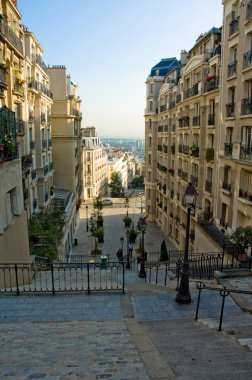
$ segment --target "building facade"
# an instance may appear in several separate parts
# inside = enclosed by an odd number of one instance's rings
[[[108,172],[107,155],[103,146],[96,132],[95,127],[87,127],[82,130],[83,164],[84,199],[84,200],[91,199],[99,195],[103,196],[107,194]]]

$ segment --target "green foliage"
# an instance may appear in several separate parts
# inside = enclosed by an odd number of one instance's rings
[[[132,218],[130,217],[125,216],[123,219],[124,224],[125,222],[125,227],[130,227],[130,226],[132,223]]]
[[[167,250],[165,241],[163,240],[161,244],[160,255],[160,261],[167,261],[169,259]]]
[[[98,242],[104,242],[104,229],[103,227],[99,227],[95,230],[94,234],[94,238],[95,236],[98,240]]]
[[[246,250],[247,248],[252,246],[252,227],[250,226],[246,226],[248,227],[238,227],[229,237],[232,242],[239,246],[243,248],[243,250]]]
[[[206,151],[206,161],[209,161],[207,162],[214,160],[214,148],[207,148]]]
[[[119,197],[124,197],[124,189],[122,185],[122,181],[121,177],[120,172],[113,172],[111,175],[111,182],[109,185],[111,189],[111,197],[116,198],[116,197],[121,198]]]
[[[133,243],[135,242],[138,234],[138,231],[133,227],[132,227],[129,232],[129,241]]]
[[[137,175],[133,178],[132,183],[135,187],[143,187],[144,183],[144,177],[143,175],[139,176],[141,175]]]
[[[29,238],[30,250],[31,254],[45,257],[51,262],[57,258],[57,250],[63,236],[63,229],[66,222],[66,218],[64,212],[61,208],[57,208],[52,211],[42,214],[36,215],[31,218],[28,223]]]

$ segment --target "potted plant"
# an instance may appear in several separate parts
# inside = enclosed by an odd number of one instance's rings
[[[130,227],[132,223],[132,218],[127,216],[126,215],[123,219],[123,221],[125,225],[125,227]]]
[[[206,161],[209,161],[207,162],[214,160],[214,148],[207,148],[206,151]]]
[[[129,231],[129,241],[133,243],[135,243],[138,233],[138,232],[133,226]]]
[[[104,229],[102,227],[98,227],[95,232],[94,234],[97,239],[98,239],[98,243],[103,243],[104,241]]]

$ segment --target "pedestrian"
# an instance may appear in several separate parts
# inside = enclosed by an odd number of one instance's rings
[[[122,262],[123,260],[123,252],[121,248],[117,251],[116,255],[118,259],[118,262]]]
[[[129,251],[129,255],[132,260],[133,245],[132,247],[132,244],[130,240],[128,247]]]

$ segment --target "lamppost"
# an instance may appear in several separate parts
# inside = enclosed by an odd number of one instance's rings
[[[144,245],[144,235],[146,231],[147,225],[145,218],[140,218],[138,224],[138,226],[141,232],[141,249],[140,262],[140,266],[139,277],[142,278],[146,278],[145,264],[145,260],[147,260],[147,253],[145,256]]]
[[[141,196],[141,215],[143,213],[143,209],[142,200],[142,194]]]
[[[126,269],[130,269],[129,253],[129,241],[130,231],[128,230],[126,231],[127,243],[127,256]]]
[[[186,234],[184,254],[183,264],[181,272],[181,279],[179,289],[176,298],[176,302],[182,304],[186,304],[191,303],[191,296],[189,286],[189,263],[188,256],[189,246],[190,224],[190,218],[191,210],[195,208],[196,203],[196,199],[198,194],[196,189],[192,183],[189,183],[185,191],[184,196],[184,203],[187,209],[187,217]]]
[[[123,254],[123,251],[124,239],[122,236],[120,239],[122,252]]]
[[[88,232],[89,231],[88,220],[88,205],[86,205],[86,231]]]

